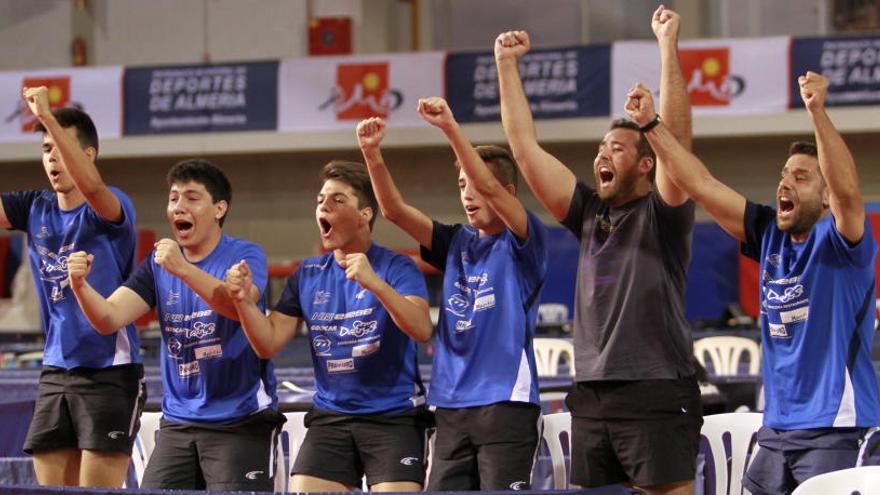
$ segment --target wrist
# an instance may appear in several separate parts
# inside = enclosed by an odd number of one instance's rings
[[[650,121],[644,125],[640,126],[639,129],[641,133],[647,133],[653,129],[661,123],[661,119],[659,114],[655,113],[655,117]]]

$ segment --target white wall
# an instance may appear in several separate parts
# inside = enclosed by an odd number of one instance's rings
[[[72,26],[71,28],[72,5],[71,0],[0,0],[0,56],[0,70],[11,70],[23,68],[58,67],[70,66],[71,60]]]

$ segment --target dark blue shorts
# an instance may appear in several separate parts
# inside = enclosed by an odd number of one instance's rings
[[[832,428],[797,430],[777,430],[764,426],[758,431],[757,440],[760,447],[743,480],[743,485],[754,495],[791,493],[798,485],[811,477],[828,472],[855,467],[860,447],[860,442],[866,432],[865,428]]]

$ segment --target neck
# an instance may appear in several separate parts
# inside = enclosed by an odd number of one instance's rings
[[[56,194],[60,208],[63,210],[71,210],[76,208],[85,202],[85,196],[75,187],[67,192],[57,192]]]
[[[345,255],[357,253],[366,253],[370,248],[372,244],[372,240],[368,229],[365,234],[358,235],[347,244],[338,248],[333,251],[334,258],[338,263],[347,256]]]
[[[502,232],[507,228],[506,224],[498,218],[494,221],[488,226],[482,229],[478,229],[479,234],[481,237],[490,236],[498,234]]]
[[[188,246],[183,248],[183,252],[188,261],[193,262],[198,262],[204,259],[213,252],[219,243],[222,235],[222,230],[218,227],[209,234],[206,240],[194,246]]]

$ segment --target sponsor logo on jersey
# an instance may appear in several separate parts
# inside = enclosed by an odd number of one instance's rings
[[[376,340],[370,343],[354,346],[352,349],[352,357],[364,357],[372,354],[376,352],[380,349],[381,341]]]
[[[355,321],[350,328],[340,327],[339,332],[340,337],[352,336],[356,338],[360,338],[375,332],[377,328],[377,320],[367,322],[359,321]]]
[[[185,377],[199,374],[200,370],[199,361],[193,361],[191,362],[178,364],[178,373],[180,377]]]
[[[319,305],[327,303],[330,299],[332,293],[328,291],[322,291],[320,290],[316,292],[313,302],[314,305]]]
[[[312,340],[312,346],[317,355],[329,355],[329,352],[332,346],[330,339],[323,335],[319,335]]]
[[[400,464],[408,466],[412,466],[418,464],[420,461],[420,459],[416,457],[405,457],[400,459]]]
[[[495,307],[495,298],[494,294],[489,294],[477,298],[474,303],[474,311],[479,311],[489,309]]]
[[[261,470],[253,470],[255,471],[250,471],[245,474],[245,477],[250,480],[258,480],[260,475],[265,474],[265,472]]]
[[[108,432],[107,436],[111,439],[116,440],[121,439],[127,437],[126,433],[122,431],[112,431]]]
[[[167,295],[166,306],[176,305],[180,300],[181,293],[173,291],[174,290],[169,289]]]
[[[218,344],[208,346],[198,347],[194,349],[195,358],[199,360],[213,358],[222,356],[222,346]]]
[[[216,330],[215,323],[208,323],[199,321],[194,323],[193,324],[191,329],[187,333],[187,337],[190,338],[200,339],[214,334]]]
[[[769,323],[769,332],[771,337],[786,338],[790,338],[791,336],[788,331],[785,325],[781,325],[777,324]]]
[[[330,373],[335,373],[346,372],[355,370],[354,364],[354,360],[351,358],[346,358],[348,359],[327,360],[327,371]]]

